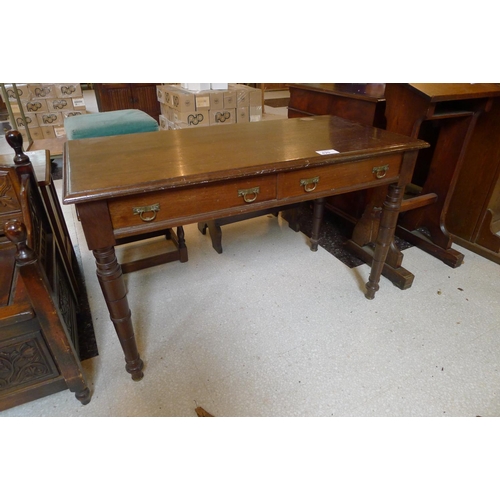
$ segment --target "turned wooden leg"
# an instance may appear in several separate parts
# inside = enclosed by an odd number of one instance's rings
[[[188,257],[187,248],[185,241],[185,233],[183,227],[184,226],[179,226],[176,231],[177,235],[178,246],[179,258],[180,262],[186,262],[188,261]]]
[[[320,226],[323,219],[324,210],[326,198],[319,198],[314,201],[313,216],[312,232],[310,240],[311,244],[311,251],[317,251],[318,247]]]
[[[404,191],[403,188],[394,184],[389,186],[388,194],[384,203],[383,208],[380,225],[377,237],[374,255],[371,268],[369,279],[366,285],[367,290],[365,296],[369,299],[373,299],[379,288],[379,282],[383,267],[393,240],[395,230],[402,199]]]
[[[127,297],[127,292],[121,268],[116,258],[114,247],[109,247],[101,249],[94,250],[93,253],[96,260],[97,272],[97,276],[113,323],[125,356],[126,366],[126,371],[131,374],[133,380],[139,380],[143,378],[143,362],[140,358],[136,344]]]

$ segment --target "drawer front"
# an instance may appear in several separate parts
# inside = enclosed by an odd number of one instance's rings
[[[114,230],[119,229],[179,219],[197,215],[209,214],[216,211],[254,204],[265,201],[275,200],[277,195],[276,180],[275,174],[262,177],[254,177],[243,179],[186,188],[180,188],[117,199],[108,201],[109,210]]]
[[[358,186],[368,184],[387,183],[387,181],[395,181],[399,175],[403,155],[392,155],[344,164],[307,168],[297,171],[285,173],[280,184],[280,197],[284,198],[312,194],[324,193],[325,196],[334,194],[338,190],[349,190]]]

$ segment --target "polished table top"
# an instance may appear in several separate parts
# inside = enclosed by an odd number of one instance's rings
[[[84,202],[152,191],[263,174],[352,161],[365,158],[417,149],[428,146],[424,142],[371,127],[365,127],[332,115],[282,120],[166,131],[67,141],[65,154],[63,199],[65,204]],[[323,154],[333,149],[339,153]]]
[[[500,85],[495,83],[453,83],[449,84],[435,83],[407,83],[405,85],[419,95],[425,98],[431,102],[436,102],[469,99],[477,99],[487,97],[496,97],[500,95]]]

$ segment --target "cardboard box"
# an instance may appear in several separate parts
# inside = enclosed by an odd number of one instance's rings
[[[261,121],[262,119],[262,106],[250,106],[249,109],[249,114],[250,122],[254,122]]]
[[[170,93],[165,85],[158,85],[156,88],[157,100],[161,103],[169,105],[171,105],[171,102]]]
[[[66,132],[65,131],[64,126],[54,126],[53,128],[56,139],[57,138],[65,137],[66,136]]]
[[[56,98],[74,98],[83,97],[83,94],[80,83],[56,83],[55,86]]]
[[[58,112],[59,113],[53,112],[48,112],[46,113],[38,113],[37,115],[39,126],[43,127],[48,126],[54,127],[55,126],[63,126],[63,120],[62,113]]]
[[[177,92],[182,89],[178,86],[173,85],[169,84],[168,85],[164,84],[160,86],[159,86],[161,90],[162,98],[161,102],[169,106],[173,106],[172,93]],[[157,96],[158,94],[158,86],[157,88]]]
[[[194,91],[206,90],[210,90],[210,83],[181,83],[181,87],[184,89]]]
[[[42,131],[43,137],[45,139],[54,139],[57,137],[56,136],[54,132],[54,127],[50,126],[39,127]]]
[[[224,94],[224,108],[231,109],[235,108],[237,107],[236,96],[236,92],[235,90],[231,90],[229,91],[225,91]]]
[[[210,121],[210,125],[232,124],[236,123],[236,109],[226,109],[222,110],[210,110],[209,113]]]
[[[30,95],[29,90],[27,84],[16,84],[17,91],[20,99],[25,100],[30,100]],[[13,86],[10,84],[5,84],[5,88],[9,102],[17,102],[15,92]],[[0,91],[2,98],[2,102],[4,99],[3,92]]]
[[[170,106],[160,103],[160,109],[161,113],[168,121],[172,122],[173,120],[173,115],[174,109]]]
[[[209,126],[210,124],[208,110],[198,110],[194,112],[180,112],[174,109],[173,116],[173,122],[176,128],[181,128],[199,126]],[[177,125],[184,125],[184,127],[177,127]]]
[[[25,122],[21,114],[15,114],[14,117],[15,122],[15,126],[18,130],[26,128],[26,123],[29,128],[35,127],[33,128],[35,128],[39,126],[38,120],[37,119],[37,115],[34,113],[25,113],[25,117],[26,121]]]
[[[47,112],[48,110],[47,104],[47,100],[45,99],[36,99],[32,100],[26,101],[21,101],[22,106],[25,113]]]
[[[63,110],[62,112],[63,120],[69,117],[75,116],[79,116],[81,115],[86,114],[86,111],[85,110],[81,111],[77,110]]]
[[[220,91],[211,91],[210,98],[210,109],[214,109],[221,110],[225,108],[224,103],[224,92]]]
[[[29,132],[31,136],[32,140],[40,140],[44,139],[43,132],[43,128],[41,127],[33,127],[35,128],[29,127]]]
[[[242,108],[237,108],[236,111],[236,123],[245,123],[250,121],[249,107],[244,107]]]
[[[33,99],[38,99],[57,98],[56,92],[56,88],[54,84],[29,84],[28,89],[32,100]]]
[[[249,96],[249,92],[250,94],[251,87],[246,86],[244,85],[238,84],[233,87],[236,92],[237,106],[235,107],[245,107],[250,105]]]
[[[81,98],[72,98],[72,105],[74,110],[82,110],[80,111],[86,110],[85,102],[83,97]]]
[[[211,92],[196,92],[194,94],[196,110],[210,109],[211,107],[211,99],[212,95]]]
[[[249,92],[249,106],[262,106],[262,90],[260,89],[252,88]]]
[[[42,131],[42,128],[37,127],[33,128],[29,127],[29,133],[31,137],[32,140],[35,141],[44,139]],[[28,130],[23,128],[24,129],[18,129],[21,134],[23,138],[23,143],[26,148],[28,147],[28,140],[29,142],[28,134]]]
[[[73,110],[73,100],[70,98],[59,98],[57,99],[46,99],[47,107],[49,112],[60,112],[64,110]]]
[[[160,130],[168,130],[169,128],[169,122],[168,120],[164,115],[160,114],[159,117],[159,124]]]
[[[171,96],[172,100],[172,107],[176,110],[183,113],[192,112],[196,111],[195,98],[194,94],[189,92],[179,89],[171,92]]]

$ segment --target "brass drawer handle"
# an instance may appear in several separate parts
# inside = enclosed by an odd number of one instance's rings
[[[377,179],[380,179],[384,178],[387,173],[389,169],[389,165],[383,165],[385,166],[375,167],[373,168],[372,173],[375,174],[375,175]]]
[[[307,192],[311,192],[315,190],[319,181],[319,176],[307,179],[301,179],[300,182],[300,186],[303,186],[305,191]]]
[[[251,203],[255,201],[259,192],[260,192],[260,188],[258,187],[253,187],[255,188],[243,189],[238,190],[238,196],[243,198],[246,203]],[[249,195],[253,195],[253,197],[249,197]]]
[[[152,205],[141,207],[134,207],[133,210],[133,214],[135,215],[139,215],[141,219],[145,222],[149,222],[153,221],[156,217],[157,214],[160,209],[160,205],[161,204],[157,203]],[[153,212],[151,216],[145,217],[144,214],[149,212]]]

